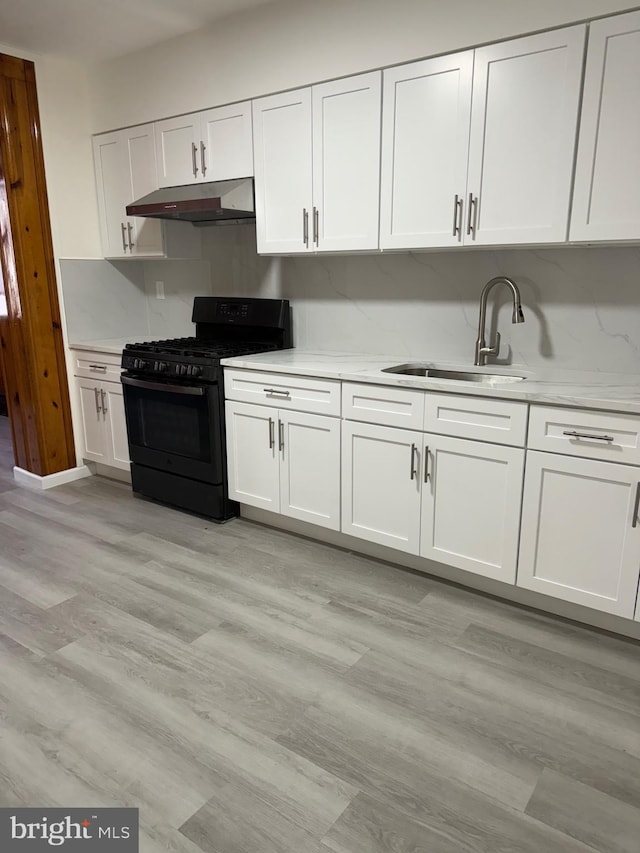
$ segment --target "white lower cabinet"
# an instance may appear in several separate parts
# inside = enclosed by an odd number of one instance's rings
[[[520,550],[517,582],[519,586],[571,602],[632,619],[635,609],[640,565],[640,521],[637,517],[640,471],[638,467],[529,450],[527,457]]]
[[[427,467],[423,475],[420,556],[507,583],[515,584],[524,460],[524,449],[436,435],[425,434],[422,452]]]
[[[130,463],[128,452],[128,444],[122,387],[119,382],[102,382],[86,378],[78,378],[84,441],[84,459],[128,471]]]
[[[344,421],[343,426],[343,470],[342,529],[344,533],[502,581],[515,583],[524,456],[522,449],[385,427],[379,425]]]
[[[335,530],[340,529],[340,421],[336,418],[227,400],[226,405],[226,423],[229,497],[240,502]]]
[[[417,555],[419,551],[420,525],[420,488],[419,449],[422,443],[422,433],[371,424],[343,421],[342,532],[376,543]]]

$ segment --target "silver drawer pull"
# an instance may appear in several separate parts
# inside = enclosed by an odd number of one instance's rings
[[[564,435],[579,439],[587,439],[598,440],[608,442],[613,442],[615,437],[607,435],[599,435],[593,434],[583,433],[573,430],[566,430],[562,432]]]
[[[274,420],[271,418],[269,418],[269,449],[273,449],[275,443],[274,434]]]
[[[284,397],[289,398],[291,393],[287,390],[285,390],[270,388],[263,388],[264,392],[269,395],[280,395]]]
[[[106,365],[90,364],[89,366],[90,370],[95,371],[104,372],[105,374],[107,369]]]
[[[632,527],[636,529],[638,522],[638,514],[640,506],[640,481],[636,488],[636,493],[633,514]]]
[[[410,473],[410,479],[412,480],[416,477],[417,473],[415,463],[416,450],[416,446],[413,442],[411,445],[411,450]]]

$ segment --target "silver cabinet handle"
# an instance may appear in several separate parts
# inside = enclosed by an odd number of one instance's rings
[[[564,435],[579,439],[587,439],[598,440],[608,442],[613,442],[615,437],[607,435],[599,435],[593,434],[583,433],[573,430],[566,430],[562,432]]]
[[[274,423],[273,425],[273,418],[269,418],[269,450],[273,450],[273,446],[276,442],[273,432]]]
[[[197,153],[197,148],[196,144],[192,142],[192,169],[194,177],[197,178],[198,168],[196,159]]]
[[[290,397],[290,393],[288,390],[271,388],[263,388],[263,390],[267,395],[272,396],[276,396],[280,395],[284,397],[289,398]]]
[[[469,192],[468,205],[468,216],[466,234],[469,235],[473,234],[474,239],[476,235],[477,205],[477,198],[474,198],[473,194]]]
[[[207,169],[205,155],[206,147],[201,139],[200,146],[200,151],[201,167],[202,175],[204,178]]]
[[[429,446],[425,446],[424,455],[424,464],[425,468],[424,471],[424,483],[427,484],[430,478],[429,469]]]
[[[99,394],[100,394],[98,387],[94,388],[95,399],[96,411],[97,415],[99,415],[101,411],[100,404],[100,398]]]
[[[317,247],[319,244],[319,212],[318,208],[314,206],[313,209],[313,241]]]
[[[128,246],[130,251],[133,251],[133,248],[135,244],[132,242],[132,230],[133,226],[129,223],[127,223],[128,241]]]
[[[283,451],[285,446],[284,437],[284,425],[282,421],[278,418],[278,433],[279,443],[278,450]]]
[[[412,480],[416,477],[417,471],[416,473],[415,463],[416,447],[413,442],[411,445],[410,470],[410,479]]]
[[[632,527],[636,529],[638,522],[638,514],[640,507],[640,481],[637,485],[636,492],[634,507],[633,516]]]
[[[125,253],[127,249],[126,236],[126,231],[125,224],[121,222],[121,232],[123,248],[123,250]]]
[[[459,236],[459,239],[462,235],[462,212],[463,202],[457,193],[454,198],[454,206],[453,229],[453,237]]]
[[[105,415],[106,415],[108,410],[106,404],[105,399],[106,401],[106,393],[103,389],[100,391],[102,403],[102,410]]]
[[[93,364],[89,364],[89,366],[90,370],[95,371],[100,371],[98,372],[106,373],[107,368],[106,365]]]
[[[309,246],[309,238],[308,223],[309,219],[308,210],[305,208],[303,208],[303,243],[307,249]]]

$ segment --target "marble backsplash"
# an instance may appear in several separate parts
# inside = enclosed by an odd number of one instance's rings
[[[379,353],[433,360],[472,362],[477,331],[479,298],[483,285],[493,276],[506,275],[514,279],[521,290],[525,324],[512,326],[510,297],[506,288],[494,289],[489,304],[489,326],[499,328],[502,340],[499,362],[628,373],[640,372],[640,247],[602,247],[494,250],[464,249],[445,251],[281,258],[259,257],[255,250],[255,233],[252,226],[204,230],[204,253],[211,263],[212,293],[289,298],[293,307],[295,345],[301,348]]]
[[[258,256],[255,249],[255,229],[248,225],[203,229],[203,261],[157,261],[112,263],[105,261],[60,261],[69,339],[83,340],[146,333],[155,338],[192,334],[191,313],[193,295],[206,294],[289,298],[292,303],[295,345],[299,348],[377,353],[424,359],[472,363],[477,328],[479,295],[485,282],[499,274],[511,276],[520,287],[526,323],[515,326],[510,324],[511,306],[507,289],[495,289],[491,297],[488,316],[491,328],[498,327],[502,337],[500,363],[640,374],[640,247],[589,247],[579,248],[443,251],[358,255],[273,258]],[[157,300],[155,281],[163,281],[165,298]]]

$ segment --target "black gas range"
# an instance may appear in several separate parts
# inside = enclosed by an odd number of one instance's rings
[[[228,499],[227,489],[223,373],[220,362],[223,358],[291,347],[291,324],[288,300],[244,298],[195,297],[192,318],[196,326],[194,337],[127,344],[122,356],[122,377],[133,490],[143,495],[222,522],[238,514],[238,505]]]

